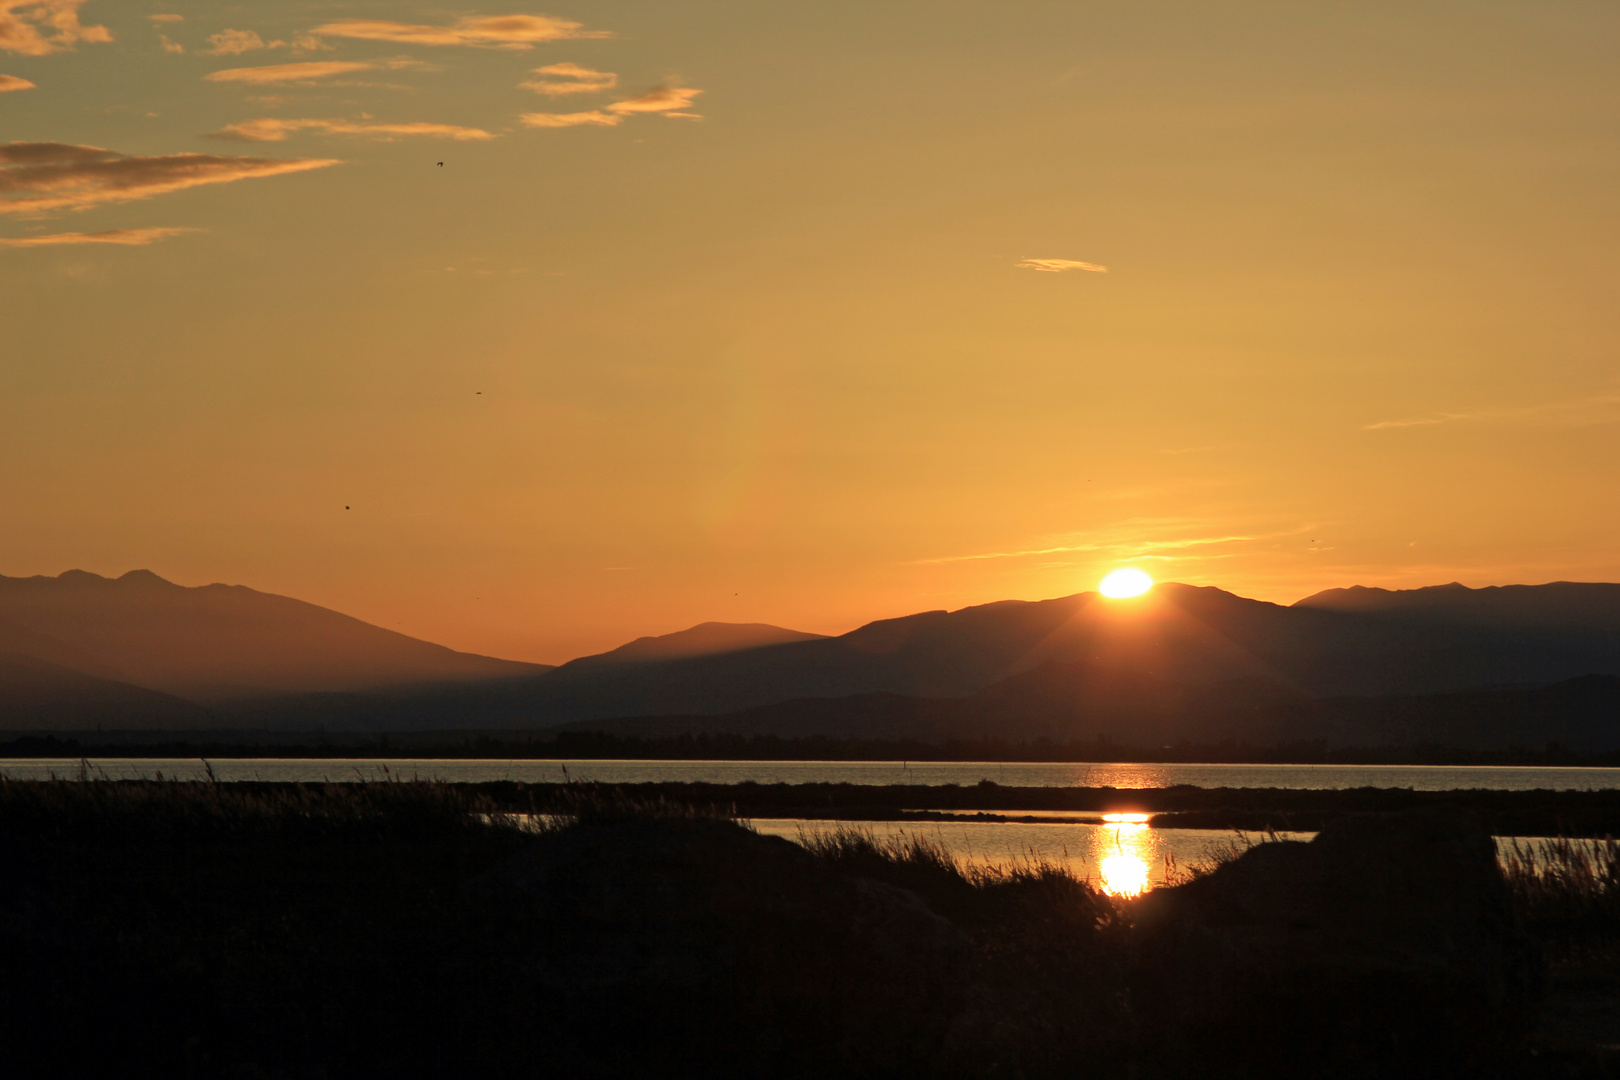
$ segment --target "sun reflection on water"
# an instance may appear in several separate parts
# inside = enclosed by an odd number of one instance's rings
[[[1127,897],[1139,896],[1150,887],[1150,863],[1152,843],[1148,822],[1150,815],[1138,813],[1110,813],[1102,816],[1109,826],[1097,830],[1095,856],[1103,890],[1112,895]]]

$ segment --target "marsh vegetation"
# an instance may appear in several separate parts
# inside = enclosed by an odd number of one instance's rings
[[[1156,1066],[1141,1040],[1164,1023],[1138,990],[1132,937],[1138,902],[1110,895],[1067,867],[1033,858],[994,866],[968,864],[925,837],[883,838],[854,824],[806,836],[801,848],[757,835],[718,862],[636,870],[664,859],[663,835],[699,853],[733,844],[729,805],[631,797],[581,785],[531,818],[470,789],[419,781],[277,786],[181,782],[95,782],[0,782],[0,956],[6,972],[0,1018],[8,1059],[21,1068],[155,1068],[180,1076],[552,1075],[616,1075],[690,1067],[739,1075],[1053,1076]],[[1587,1001],[1620,1000],[1620,849],[1614,842],[1552,842],[1509,850],[1503,867],[1517,915],[1553,962],[1554,988],[1577,986]],[[1587,1011],[1581,1023],[1515,1049],[1519,1074],[1612,1075]],[[578,886],[495,889],[490,883],[546,845],[599,868],[603,849],[619,852],[621,869]],[[885,961],[893,977],[853,956],[885,938],[913,942]],[[707,923],[697,909],[713,902],[727,914]],[[1180,868],[1190,880],[1214,865]]]

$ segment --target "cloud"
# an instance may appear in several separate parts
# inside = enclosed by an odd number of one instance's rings
[[[616,126],[624,121],[624,116],[595,111],[567,114],[545,113],[530,113],[520,114],[520,120],[526,126],[532,128],[563,128],[579,126]]]
[[[105,26],[80,24],[78,10],[86,0],[0,0],[0,49],[29,56],[39,56],[72,49],[77,42],[109,42],[114,39]]]
[[[0,93],[19,91],[36,88],[36,84],[19,77],[0,74]]]
[[[1427,417],[1381,421],[1363,426],[1361,430],[1374,430],[1436,425],[1477,418],[1488,414],[1470,414],[1440,413]]]
[[[284,48],[286,43],[278,40],[267,44],[255,31],[227,29],[206,38],[212,47],[207,51],[206,55],[236,55],[268,48]]]
[[[165,52],[173,54],[182,54],[186,51],[183,44],[173,41],[164,34],[159,33],[160,41]]]
[[[21,238],[0,238],[0,247],[25,248],[62,245],[105,244],[128,246],[146,246],[159,240],[184,233],[198,231],[190,228],[155,227],[151,228],[121,229],[90,233],[73,232]]]
[[[265,118],[229,125],[213,136],[255,142],[283,142],[289,133],[304,130],[316,130],[331,134],[351,134],[387,138],[402,136],[421,136],[453,139],[458,141],[489,140],[498,137],[482,129],[435,123],[377,123],[331,119],[295,119]]]
[[[1592,420],[1590,410],[1597,409],[1602,410],[1620,403],[1620,395],[1599,395],[1590,397],[1515,408],[1489,409],[1463,413],[1440,412],[1425,416],[1381,421],[1365,425],[1359,430],[1368,431],[1442,425],[1463,422],[1480,421],[1535,422],[1578,426],[1590,423],[1609,422],[1605,419]]]
[[[917,560],[911,565],[927,565],[998,559],[1017,558],[1066,553],[1108,553],[1113,558],[1169,558],[1161,553],[1237,543],[1265,541],[1301,535],[1318,527],[1313,523],[1286,530],[1255,534],[1216,533],[1212,535],[1196,535],[1154,540],[1141,538],[1143,534],[1200,531],[1214,523],[1171,519],[1149,519],[1126,522],[1095,539],[1031,549],[959,555]],[[1206,559],[1220,556],[1203,553],[1197,557]]]
[[[508,15],[504,16],[467,16],[447,28],[369,19],[346,19],[316,27],[311,34],[422,45],[451,46],[475,46],[525,50],[537,43],[564,40],[612,37],[609,31],[586,31],[581,23],[540,15]]]
[[[1039,271],[1059,273],[1074,270],[1079,270],[1103,273],[1108,272],[1105,266],[1075,260],[1050,258],[1027,258],[1016,264],[1016,268],[1025,268]]]
[[[183,16],[179,14],[169,13],[160,13],[147,16],[149,20],[155,23],[176,23],[185,21]]]
[[[371,70],[375,65],[363,62],[314,61],[257,67],[225,69],[213,72],[204,77],[207,81],[245,83],[255,85],[307,81],[364,70]]]
[[[548,96],[562,96],[603,91],[616,87],[618,79],[615,73],[597,71],[574,63],[564,62],[534,69],[534,73],[546,77],[541,79],[522,82],[520,86]]]
[[[279,160],[253,157],[234,157],[187,153],[163,156],[125,155],[96,147],[51,143],[0,143],[0,214],[33,214],[62,209],[77,209],[108,203],[131,201],[198,186],[312,170],[338,164],[334,159]]]
[[[617,102],[606,107],[613,113],[624,115],[640,113],[662,113],[666,115],[690,118],[701,118],[695,114],[679,110],[686,110],[691,106],[693,97],[703,92],[699,89],[676,87],[659,87],[641,95]]]

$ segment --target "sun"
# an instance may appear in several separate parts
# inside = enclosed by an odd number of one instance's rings
[[[1111,598],[1127,598],[1141,596],[1150,590],[1154,584],[1153,579],[1144,571],[1134,568],[1123,568],[1110,573],[1103,578],[1099,586],[1099,591],[1105,596]]]

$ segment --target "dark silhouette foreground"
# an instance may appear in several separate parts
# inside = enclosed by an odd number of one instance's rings
[[[671,803],[631,803],[582,788],[565,816],[537,834],[462,791],[433,784],[299,785],[0,783],[0,1030],[12,1075],[105,1069],[242,1077],[643,1075],[832,1076],[1614,1076],[1599,1026],[1566,1025],[1551,1041],[1535,1031],[1544,951],[1557,975],[1612,1003],[1620,967],[1605,960],[1620,927],[1606,879],[1502,877],[1483,833],[1460,817],[1431,813],[1344,819],[1310,845],[1265,845],[1209,875],[1134,903],[1111,900],[1056,866],[967,869],[926,841],[886,843],[851,829],[796,846]]]

